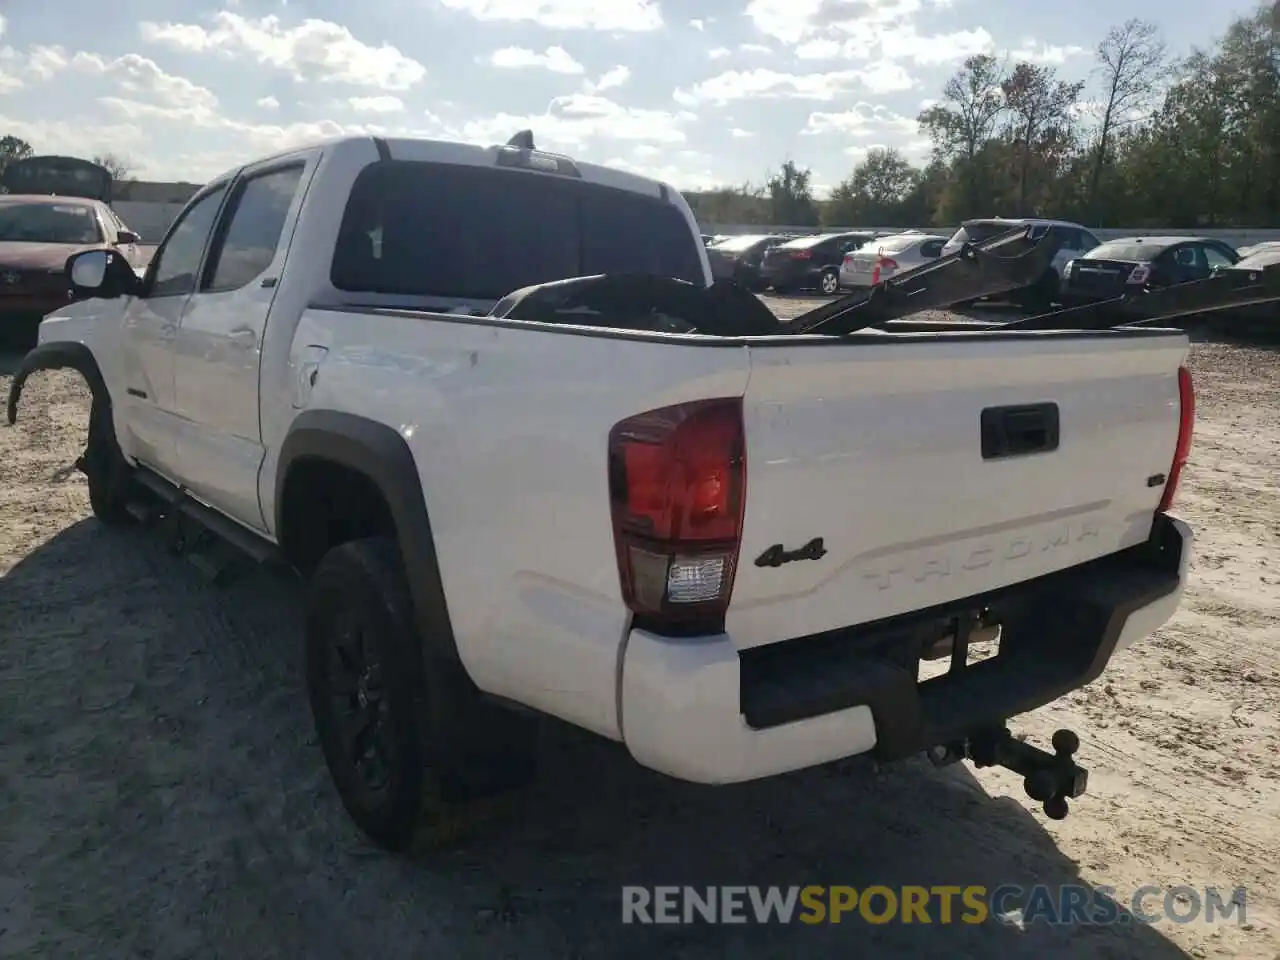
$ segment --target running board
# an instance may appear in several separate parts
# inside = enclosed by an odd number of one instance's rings
[[[161,526],[170,551],[185,558],[211,583],[224,584],[240,572],[246,560],[253,566],[287,565],[277,547],[235,523],[153,472],[141,467],[134,473],[139,486],[152,496],[130,504],[130,511],[141,523]]]

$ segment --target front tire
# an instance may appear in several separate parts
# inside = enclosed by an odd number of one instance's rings
[[[124,458],[116,440],[110,408],[96,401],[91,408],[87,444],[80,466],[86,476],[92,513],[103,524],[113,526],[126,526],[134,521],[128,509],[129,498],[133,488],[132,469]]]
[[[838,274],[833,271],[824,271],[821,276],[819,282],[819,288],[822,294],[830,296],[838,293],[840,288]]]

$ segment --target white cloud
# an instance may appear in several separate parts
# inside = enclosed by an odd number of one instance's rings
[[[773,51],[771,47],[762,44],[750,43],[745,43],[740,46],[740,50],[747,53],[766,54],[771,54]]]
[[[622,65],[618,65],[605,72],[594,84],[589,81],[584,85],[587,93],[597,93],[623,86],[630,80],[632,74],[629,68]]]
[[[919,132],[916,120],[898,114],[886,107],[858,101],[851,109],[838,112],[812,112],[801,134],[809,135],[836,134],[855,137],[892,135],[896,137],[911,136]]]
[[[1038,43],[1031,39],[1025,39],[1019,48],[1011,51],[1009,56],[1016,61],[1036,63],[1055,66],[1064,64],[1068,59],[1089,53],[1085,48],[1074,45],[1059,46],[1046,43]]]
[[[842,41],[830,36],[815,37],[799,44],[794,52],[801,59],[821,60],[836,59],[857,61],[870,59],[874,56],[893,61],[908,61],[924,65],[935,65],[958,61],[976,54],[994,52],[995,46],[994,37],[982,27],[939,35],[922,35],[909,23],[880,27],[868,25],[860,35]]]
[[[187,52],[217,52],[250,57],[258,62],[289,71],[297,79],[381,87],[386,90],[405,90],[422,80],[426,73],[425,67],[390,44],[372,46],[357,39],[345,26],[309,17],[288,28],[274,15],[253,19],[225,10],[213,15],[210,28],[194,24],[142,22],[140,29],[145,40]]]
[[[605,31],[642,32],[659,29],[664,23],[657,0],[614,0],[610,3],[597,3],[592,0],[437,0],[442,7],[467,14],[480,21],[530,22],[551,30],[588,29]]]
[[[688,90],[677,90],[674,95],[677,102],[687,106],[706,101],[719,104],[748,99],[779,98],[828,101],[844,95],[852,88],[861,85],[878,93],[910,88],[912,81],[902,68],[892,64],[878,64],[867,70],[848,70],[810,74],[793,74],[759,68],[745,71],[731,70],[703,81]]]
[[[705,30],[705,22],[700,19],[693,19],[689,21],[689,26],[696,30],[701,32]]]
[[[538,116],[518,116],[504,113],[482,120],[466,122],[456,133],[465,141],[486,143],[505,142],[516,130],[531,129],[540,147],[578,151],[594,140],[615,140],[654,144],[679,144],[686,140],[684,127],[697,118],[688,111],[673,113],[661,110],[626,107],[599,95],[579,93],[553,99],[546,114]]]
[[[653,165],[635,161],[625,157],[615,157],[606,161],[606,165],[669,184],[680,190],[705,190],[714,188],[723,184],[723,178],[717,178],[711,169],[691,170],[673,165]]]
[[[730,129],[730,134],[733,138],[740,139],[752,138],[757,135],[751,131],[736,127]]]
[[[280,103],[278,99],[273,96],[269,95],[256,100],[256,105],[261,108],[269,110],[274,110],[280,108]]]
[[[115,81],[121,90],[133,96],[147,98],[167,107],[184,108],[196,107],[213,108],[219,103],[213,92],[182,77],[167,73],[151,60],[133,53],[110,59],[92,53],[81,51],[73,54],[58,46],[35,46],[27,53],[25,69],[41,80],[48,80],[61,73],[71,71],[104,77]]]
[[[563,48],[559,46],[550,46],[542,54],[529,49],[517,47],[507,47],[495,51],[488,60],[491,66],[510,69],[541,68],[555,73],[568,74],[580,74],[584,72],[584,67]]]
[[[727,47],[717,47],[708,50],[707,54],[709,58],[714,60],[718,59],[722,59],[729,56],[731,52]]]
[[[386,114],[402,112],[405,108],[403,101],[397,97],[389,95],[353,97],[346,99],[346,105],[357,112],[382,114]]]

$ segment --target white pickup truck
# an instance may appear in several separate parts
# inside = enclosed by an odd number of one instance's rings
[[[1012,767],[1053,818],[1086,788],[1073,734],[1061,731],[1050,754],[1011,737],[1006,722],[1096,678],[1114,653],[1159,628],[1177,609],[1187,574],[1192,533],[1168,513],[1191,437],[1193,409],[1187,338],[1177,330],[959,328],[741,336],[617,329],[593,312],[523,320],[516,307],[551,280],[623,273],[676,278],[705,293],[711,280],[697,225],[680,194],[657,182],[529,149],[362,137],[333,141],[256,162],[209,182],[176,219],[141,280],[111,252],[79,253],[66,266],[76,301],[47,318],[9,393],[10,423],[29,373],[62,365],[82,372],[95,398],[84,458],[93,510],[106,523],[164,518],[193,553],[231,544],[308,576],[307,685],[323,751],[342,802],[363,831],[390,850],[456,821],[455,813],[532,777],[540,715],[552,715],[622,743],[641,764],[690,781],[725,785],[866,753],[886,761],[921,754]],[[972,639],[998,640],[998,655],[970,664]],[[922,680],[921,660],[950,660],[944,676]]]

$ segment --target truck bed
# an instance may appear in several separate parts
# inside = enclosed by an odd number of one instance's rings
[[[611,427],[637,413],[691,400],[742,397],[746,437],[747,493],[740,557],[725,628],[740,649],[864,623],[1060,570],[1128,547],[1147,538],[1162,487],[1151,479],[1168,471],[1178,431],[1178,369],[1188,348],[1185,335],[1171,330],[883,332],[847,336],[723,337],[646,333],[391,309],[319,307],[305,312],[294,339],[294,378],[311,345],[328,349],[308,402],[321,407],[340,398],[345,409],[401,425],[419,469],[459,653],[476,684],[610,736],[621,736],[613,680],[631,616],[620,596],[605,456]],[[1057,406],[1056,450],[983,459],[983,410],[1043,404]],[[821,559],[765,567],[754,562],[773,546],[794,551],[819,536],[826,547]],[[273,490],[274,464],[265,465],[261,489]]]

